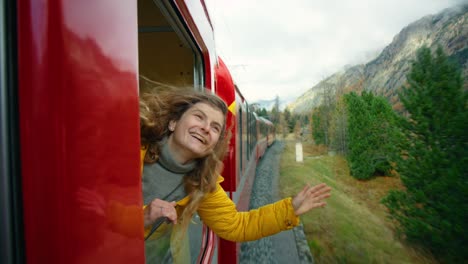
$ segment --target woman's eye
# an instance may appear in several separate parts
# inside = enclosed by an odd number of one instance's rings
[[[195,116],[198,120],[202,120],[202,116],[198,114],[195,114]]]
[[[219,133],[220,133],[220,129],[221,130],[218,126],[213,126],[212,128],[214,132]]]

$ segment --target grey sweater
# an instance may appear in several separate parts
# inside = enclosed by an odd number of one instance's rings
[[[187,195],[182,184],[184,175],[191,171],[195,168],[197,161],[186,164],[179,164],[173,159],[167,143],[167,139],[160,142],[161,146],[161,152],[158,161],[155,163],[149,164],[145,164],[143,170],[142,188],[143,190],[143,200],[144,204],[148,204],[156,198],[168,201],[178,201]]]

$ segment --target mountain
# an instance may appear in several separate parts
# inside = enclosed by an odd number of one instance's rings
[[[275,105],[276,101],[276,99],[273,99],[269,100],[258,100],[254,102],[250,103],[252,104],[250,105],[256,109],[260,109],[264,108],[268,111],[271,111]],[[296,99],[294,98],[279,98],[279,110],[282,111],[290,104]]]
[[[416,50],[425,45],[434,50],[440,45],[449,56],[463,66],[463,77],[467,80],[468,74],[468,3],[460,6],[446,9],[437,14],[426,16],[410,24],[394,37],[391,43],[374,59],[365,64],[348,67],[326,78],[300,96],[287,107],[294,113],[305,113],[320,105],[324,99],[337,93],[365,90],[372,91],[376,94],[384,96],[389,99],[392,104],[398,104],[397,90],[406,82],[406,74],[410,71],[411,61],[415,58]],[[464,88],[468,89],[467,81]]]

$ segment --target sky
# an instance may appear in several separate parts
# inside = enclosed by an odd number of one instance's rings
[[[434,14],[448,7],[468,2],[468,0],[287,0],[205,0],[213,24],[217,52],[229,68],[235,82],[248,102],[273,99],[277,96],[284,102],[293,100],[324,79],[347,66],[367,62],[376,57],[404,27],[426,15]]]

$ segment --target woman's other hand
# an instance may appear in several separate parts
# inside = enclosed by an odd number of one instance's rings
[[[175,208],[177,202],[169,202],[159,199],[154,199],[151,203],[146,206],[144,210],[144,226],[146,227],[154,223],[159,218],[165,217],[171,222],[175,224],[177,223],[177,212]]]
[[[292,204],[294,208],[295,212],[297,216],[301,215],[313,209],[318,207],[322,207],[326,205],[325,199],[330,197],[331,188],[323,183],[312,187],[308,183],[292,200]]]

